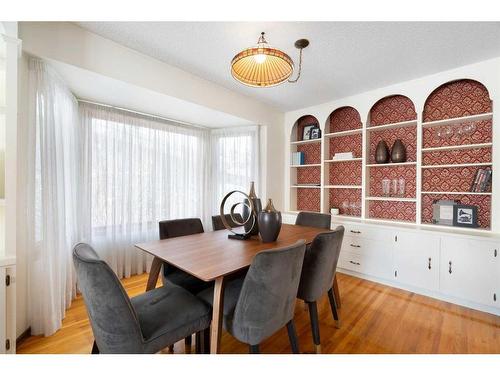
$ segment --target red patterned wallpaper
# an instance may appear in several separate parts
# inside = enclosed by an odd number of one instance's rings
[[[370,126],[375,126],[406,121],[415,120],[417,116],[413,102],[409,98],[402,95],[394,95],[378,100],[373,106],[370,111]]]
[[[443,126],[430,128],[424,128],[423,133],[423,148],[435,147],[439,147],[459,145],[484,143],[488,143],[492,141],[492,120],[485,120],[481,121],[475,121],[474,124],[476,128],[470,135],[459,135],[457,129],[458,129],[467,123],[453,125],[448,128],[453,129],[453,134],[448,138],[438,135],[438,130],[447,128],[447,126]]]
[[[350,130],[358,129],[362,128],[362,124],[359,112],[352,107],[343,107],[333,111],[330,117],[330,122],[328,132],[338,132]]]
[[[303,167],[297,168],[297,184],[320,184],[321,180],[321,167],[319,166],[315,166],[311,167]]]
[[[450,118],[454,118],[490,112],[492,111],[492,106],[487,89],[480,82],[466,79],[446,83],[434,90],[427,99],[424,106],[423,117],[423,122],[433,121]]]
[[[354,134],[352,135],[337,137],[330,138],[330,143],[329,147],[330,159],[332,159],[335,153],[348,152],[353,152],[353,157],[358,158],[362,157],[362,134]]]
[[[395,179],[399,180],[400,176],[405,179],[405,193],[404,197],[412,198],[416,197],[416,165],[407,165],[409,166],[386,167],[369,167],[369,183],[370,189],[369,195],[372,196],[379,197],[383,196],[382,189],[382,180],[387,177],[391,180]]]
[[[300,145],[297,145],[297,152],[304,152],[305,160],[305,164],[320,164],[321,162],[321,144],[322,143],[319,142],[315,143],[308,143]]]
[[[416,125],[411,127],[408,127],[375,131],[370,132],[369,145],[369,164],[375,164],[375,152],[377,144],[380,140],[384,140],[387,144],[390,152],[396,139],[401,139],[406,148],[407,161],[416,161],[416,146],[417,134]]]
[[[477,170],[485,167],[455,167],[453,168],[439,168],[423,169],[422,178],[422,191],[432,191],[455,192],[469,192],[476,174]]]
[[[360,159],[359,161],[339,162],[334,163],[330,163],[329,170],[329,185],[362,185],[362,163]]]
[[[416,206],[414,202],[385,201],[368,201],[368,217],[373,218],[402,221],[411,222],[415,222],[416,218]]]
[[[339,189],[329,189],[329,208],[339,208],[341,215],[345,215],[361,217],[361,189],[345,189],[341,188]],[[347,201],[348,206],[347,208],[342,204]],[[356,207],[351,207],[351,203],[355,203]]]
[[[309,211],[320,212],[320,193],[321,189],[317,188],[297,188],[297,211]]]
[[[319,122],[318,121],[315,117],[310,115],[307,115],[302,117],[297,121],[296,128],[297,133],[296,134],[296,140],[299,141],[303,140],[303,130],[306,125],[310,125],[314,124],[319,126]]]
[[[422,158],[423,165],[455,164],[478,163],[488,163],[492,161],[491,146],[486,148],[477,148],[457,150],[427,152],[423,153],[423,160]]]
[[[432,205],[434,200],[457,200],[462,204],[478,206],[478,223],[479,227],[487,229],[490,227],[491,196],[479,195],[446,195],[426,194],[422,194],[422,223],[432,223]]]

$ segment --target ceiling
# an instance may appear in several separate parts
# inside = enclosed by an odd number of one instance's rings
[[[222,128],[253,125],[249,121],[218,111],[186,101],[166,95],[92,72],[67,64],[52,60],[46,61],[56,70],[72,92],[77,98],[140,112],[159,116],[174,120],[211,128]]]
[[[175,66],[240,93],[270,104],[283,111],[292,110],[321,103],[490,58],[500,56],[500,22],[283,22],[265,23],[251,22],[79,22],[80,26],[104,37]],[[310,40],[310,46],[304,50],[303,74],[297,84],[286,83],[272,88],[249,88],[235,81],[231,76],[229,63],[234,55],[242,49],[256,44],[260,31],[265,31],[268,43],[285,51],[296,61],[299,53],[293,46],[296,39],[305,38]]]

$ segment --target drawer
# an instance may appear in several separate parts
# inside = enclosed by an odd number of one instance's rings
[[[359,237],[367,239],[383,241],[393,241],[394,237],[394,231],[389,230],[380,228],[376,228],[364,225],[356,224],[343,224],[345,229],[345,236]]]
[[[368,240],[357,238],[352,238],[346,237],[343,242],[339,259],[339,266],[346,269],[382,278],[388,279],[391,277],[393,264],[392,255],[392,248],[381,242]]]

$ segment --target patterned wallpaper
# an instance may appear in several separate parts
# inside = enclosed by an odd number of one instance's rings
[[[320,194],[321,189],[317,188],[297,188],[297,211],[309,211],[320,212]]]
[[[351,135],[330,138],[329,153],[330,153],[329,158],[332,159],[335,153],[348,152],[353,152],[353,157],[357,158],[362,157],[362,134],[353,134]]]
[[[342,188],[338,189],[334,189],[329,189],[329,208],[339,208],[341,215],[345,215],[361,217],[361,189],[344,189]],[[342,203],[347,202],[348,206],[347,209]],[[351,203],[355,203],[356,207],[351,207]]]
[[[297,152],[304,152],[305,160],[305,164],[320,164],[321,162],[321,143],[317,142],[318,143],[308,143],[300,145],[297,145]]]
[[[416,198],[416,165],[407,165],[409,166],[385,167],[369,167],[369,195],[372,196],[379,197],[383,196],[382,189],[382,180],[387,177],[391,180],[395,179],[399,180],[402,176],[405,180],[405,192],[404,197],[411,198]]]
[[[394,143],[397,139],[401,139],[406,148],[407,160],[408,162],[412,162],[416,161],[416,146],[417,134],[416,125],[411,127],[408,127],[375,131],[370,132],[369,145],[369,164],[375,164],[375,152],[377,144],[380,140],[384,140],[388,146],[390,152]]]
[[[297,168],[297,184],[320,184],[321,180],[321,167],[319,166],[315,166],[311,167],[303,167]]]
[[[432,223],[432,205],[435,200],[457,200],[462,204],[478,206],[478,224],[480,228],[486,229],[490,227],[491,196],[479,195],[448,195],[426,194],[422,194],[422,223]]]
[[[375,218],[411,222],[415,222],[416,218],[416,206],[414,202],[383,201],[368,201],[368,218]]]
[[[417,116],[413,102],[408,98],[402,95],[395,95],[387,97],[381,99],[374,104],[370,111],[370,126],[375,126],[406,121],[415,120]]]
[[[477,170],[485,167],[454,167],[452,168],[438,168],[424,169],[422,175],[422,191],[432,191],[455,192],[469,192],[473,183]]]
[[[491,147],[486,148],[475,148],[458,150],[440,151],[424,152],[422,161],[423,165],[457,164],[476,163],[488,163],[492,161],[492,156]]]
[[[362,185],[362,162],[360,159],[359,161],[339,162],[333,163],[329,163],[329,185]]]
[[[450,118],[454,118],[490,112],[492,111],[492,104],[487,89],[480,83],[473,80],[465,79],[447,83],[442,85],[432,92],[426,101],[424,106],[423,117],[423,122],[433,121]]]
[[[449,127],[454,133],[448,138],[439,135],[438,131],[448,128],[447,126],[443,126],[428,128],[424,128],[423,133],[423,148],[438,147],[484,143],[488,143],[492,141],[492,120],[484,120],[480,121],[475,121],[474,124],[476,128],[470,135],[459,135],[457,130],[467,123],[453,125]]]
[[[362,124],[359,112],[355,108],[351,107],[344,107],[334,110],[330,116],[329,128],[327,132],[338,132],[350,130],[358,129],[362,128]]]

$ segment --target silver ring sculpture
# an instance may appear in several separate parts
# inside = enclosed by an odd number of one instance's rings
[[[222,222],[226,229],[232,233],[237,236],[249,236],[255,224],[256,220],[254,213],[254,205],[252,199],[245,193],[238,190],[234,190],[226,194],[221,203],[220,208],[220,214]],[[232,205],[230,211],[230,217],[232,221],[236,224],[240,226],[245,226],[252,219],[252,224],[249,230],[242,233],[238,233],[234,231],[225,218],[224,209],[225,204],[228,198],[235,193],[239,193],[243,195],[249,203],[243,202],[239,202]],[[249,209],[250,214],[246,220],[242,222],[238,221],[235,215],[235,209],[240,205],[245,206]]]

